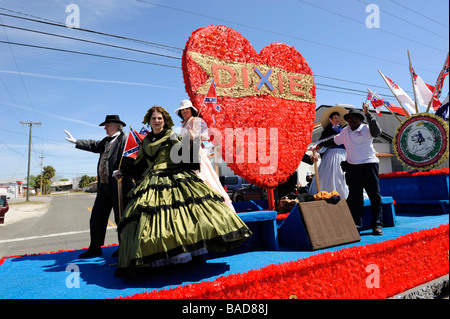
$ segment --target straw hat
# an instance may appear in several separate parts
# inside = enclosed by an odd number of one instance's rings
[[[345,114],[349,113],[348,112],[344,107],[338,106],[333,106],[325,111],[322,115],[321,118],[321,124],[323,128],[327,127],[330,123],[329,118],[330,114],[336,112],[340,114],[340,125],[343,126],[346,124],[346,120],[344,118]]]

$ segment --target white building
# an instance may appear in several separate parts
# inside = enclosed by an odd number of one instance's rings
[[[24,187],[24,185],[26,186],[26,181],[14,179],[0,179],[0,193],[2,194],[6,194],[8,198],[21,198],[26,196],[26,187]]]

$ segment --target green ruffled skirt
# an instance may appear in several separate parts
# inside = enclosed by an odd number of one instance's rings
[[[124,212],[119,228],[121,239],[119,250],[118,269],[140,266],[158,267],[173,263],[182,263],[191,260],[193,256],[205,254],[208,250],[222,252],[235,248],[251,236],[251,232],[242,220],[225,204],[222,196],[216,193],[192,171],[175,171],[167,169],[151,170],[137,187],[130,192],[131,200]]]

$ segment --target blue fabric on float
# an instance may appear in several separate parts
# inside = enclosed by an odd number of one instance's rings
[[[0,299],[96,299],[115,298],[121,296],[129,296],[147,291],[172,288],[182,285],[203,281],[212,281],[221,276],[238,273],[243,273],[269,265],[293,261],[326,252],[339,250],[350,247],[366,245],[397,238],[412,232],[433,228],[449,222],[449,215],[424,215],[416,214],[412,216],[397,214],[395,227],[385,227],[383,236],[371,236],[371,230],[361,232],[361,242],[333,247],[317,251],[300,251],[281,246],[275,251],[265,248],[253,249],[246,247],[242,247],[226,254],[209,256],[206,264],[200,265],[191,263],[153,270],[132,280],[126,280],[115,277],[117,259],[110,256],[118,247],[109,247],[103,248],[103,256],[90,259],[78,259],[79,251],[75,251],[18,257],[5,259],[0,268]]]

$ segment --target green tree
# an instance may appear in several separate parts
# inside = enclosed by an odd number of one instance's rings
[[[83,175],[80,180],[79,184],[79,188],[81,188],[88,187],[90,183],[94,182],[96,181],[96,177],[90,177],[86,175]]]
[[[43,168],[43,172],[42,177],[43,175],[42,183],[42,187],[43,189],[41,191],[43,195],[48,193],[49,189],[51,185],[51,180],[55,175],[55,169],[51,166],[46,166],[44,167]],[[34,187],[36,188],[40,188],[41,182],[41,175],[37,175],[34,181]]]
[[[36,176],[35,176],[31,174],[30,177],[30,184],[31,186],[36,188],[40,188],[40,175]]]

